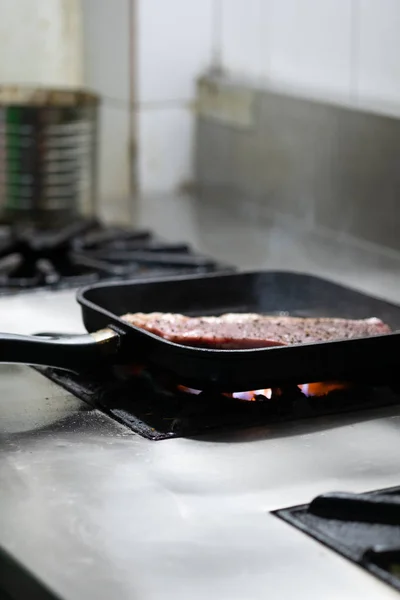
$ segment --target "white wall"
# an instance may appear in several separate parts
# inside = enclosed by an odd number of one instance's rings
[[[387,113],[400,115],[400,0],[139,0],[138,34],[139,168],[141,186],[143,190],[172,189],[191,179],[191,151],[193,131],[193,115],[189,103],[193,99],[195,78],[217,59],[223,69],[234,75],[249,78],[261,85],[266,82],[304,95],[361,106]]]
[[[260,84],[266,81],[273,85],[282,86],[305,95],[335,100],[384,112],[400,115],[400,39],[398,33],[400,29],[400,2],[396,0],[222,0],[221,41],[222,66],[229,72],[239,76],[250,75]]]
[[[101,187],[103,195],[108,195],[112,203],[122,205],[132,189],[131,172],[133,167],[132,144],[136,145],[137,157],[135,162],[139,191],[144,192],[162,192],[175,190],[192,181],[192,145],[194,137],[194,122],[193,103],[195,96],[195,80],[200,73],[208,69],[211,63],[213,43],[215,0],[82,0],[83,11],[85,58],[85,79],[87,84],[103,95],[102,119],[103,125],[101,152]]]
[[[82,0],[84,14],[86,81],[106,97],[102,111],[103,121],[102,189],[111,197],[117,198],[129,193],[129,178],[133,167],[128,150],[133,137],[137,142],[138,188],[143,192],[175,191],[192,180],[192,149],[194,130],[193,104],[196,78],[212,66],[220,66],[231,75],[248,78],[260,85],[266,82],[304,95],[362,106],[400,116],[400,0]]]
[[[131,16],[132,0],[82,0],[84,52],[84,69],[85,85],[101,95],[99,145],[99,176],[100,206],[103,214],[115,220],[124,220],[130,218],[130,202],[132,171],[132,164],[130,148],[132,136],[131,127],[131,98],[130,91],[132,78],[131,37],[132,29]]]
[[[192,149],[194,130],[193,104],[196,78],[215,64],[221,65],[228,73],[251,79],[261,85],[267,81],[305,95],[337,100],[400,116],[400,0],[35,0],[0,0],[0,82],[29,82],[50,85],[80,85],[83,81],[105,97],[101,111],[101,150],[100,187],[103,198],[128,212],[128,197],[131,191],[132,161],[132,141],[137,143],[138,185],[142,192],[174,191],[192,180]],[[82,26],[84,47],[82,61]]]
[[[212,60],[215,8],[215,0],[138,0],[137,29],[137,93],[138,145],[139,149],[138,164],[138,173],[141,189],[150,191],[171,190],[181,188],[192,181],[192,147],[194,136],[194,120],[193,103],[196,91],[195,82],[198,75],[210,67]]]
[[[80,85],[82,81],[82,52],[80,0],[1,0],[0,5],[0,83],[28,83],[58,86]]]

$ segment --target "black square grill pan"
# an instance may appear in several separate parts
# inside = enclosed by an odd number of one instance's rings
[[[197,275],[151,281],[137,281],[94,285],[79,291],[77,298],[82,308],[83,320],[89,335],[54,337],[46,333],[45,337],[2,334],[0,338],[0,362],[22,362],[28,364],[45,365],[78,371],[98,365],[100,369],[102,361],[146,363],[171,374],[177,382],[199,389],[211,389],[228,392],[278,386],[284,383],[305,383],[330,380],[347,380],[377,383],[386,383],[396,378],[399,370],[400,333],[372,337],[257,349],[235,350],[220,350],[189,347],[174,343],[137,328],[122,320],[119,316],[129,312],[174,312],[189,315],[216,315],[228,312],[253,312],[273,315],[281,314],[304,317],[337,317],[355,319],[378,317],[391,326],[394,331],[400,328],[400,307],[314,276],[298,273],[257,271],[248,273]]]

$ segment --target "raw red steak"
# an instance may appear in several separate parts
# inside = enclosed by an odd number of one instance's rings
[[[153,312],[148,314],[140,313],[123,315],[123,319],[136,326],[168,340],[188,346],[228,349],[260,348],[264,347],[362,337],[390,333],[390,327],[377,318],[361,320],[351,320],[336,318],[299,318],[286,316],[266,316],[255,314],[230,313],[217,317],[188,317],[180,314],[162,313]]]

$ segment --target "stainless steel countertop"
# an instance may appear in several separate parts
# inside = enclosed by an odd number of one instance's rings
[[[398,593],[316,542],[269,514],[270,510],[308,501],[316,494],[331,490],[361,491],[400,484],[400,410],[396,408],[260,428],[196,439],[178,439],[155,442],[140,438],[25,367],[3,365],[0,371],[0,545],[40,578],[56,594],[66,600],[103,600],[113,598],[151,600],[203,600],[314,599],[372,599],[398,597]],[[80,315],[72,291],[0,298],[0,330],[26,332],[45,330],[81,331]]]

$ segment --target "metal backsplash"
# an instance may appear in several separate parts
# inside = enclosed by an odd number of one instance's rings
[[[268,90],[256,90],[211,77],[200,80],[198,88],[198,114],[196,144],[196,181],[205,196],[221,190],[284,216],[290,217],[305,227],[327,229],[338,234],[344,234],[400,251],[400,119],[372,114],[341,106],[329,105]]]

